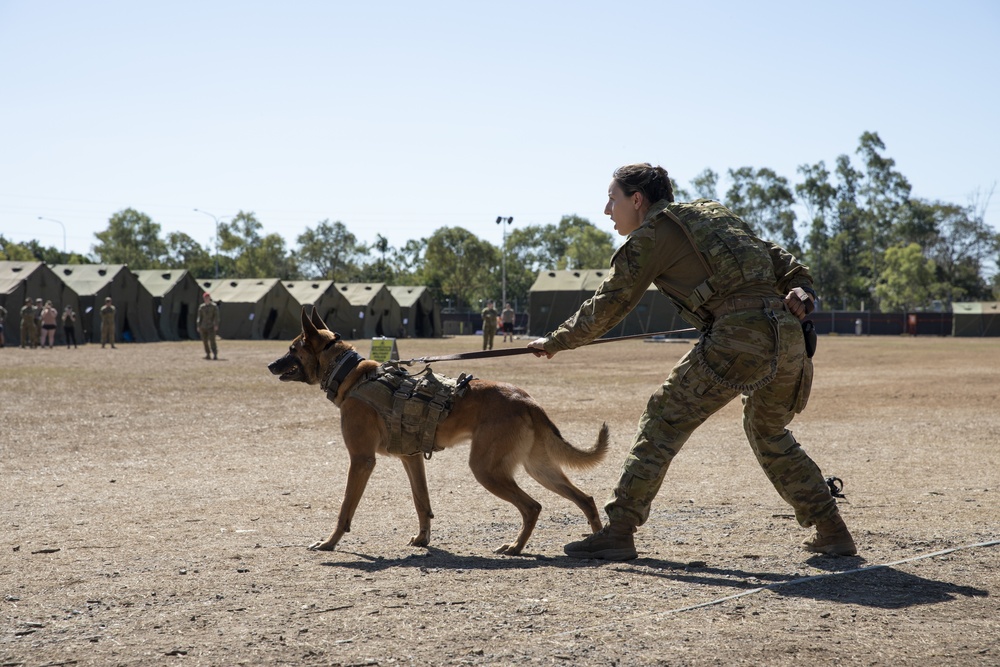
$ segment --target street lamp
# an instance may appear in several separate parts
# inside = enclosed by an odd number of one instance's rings
[[[219,268],[219,230],[220,220],[232,216],[224,216],[221,218],[209,212],[195,208],[194,211],[207,215],[215,220],[215,277],[218,281],[220,271]]]
[[[49,218],[38,216],[38,220],[43,220],[57,223],[61,226],[63,231],[64,245],[64,254],[68,253],[67,252],[66,239],[66,230],[65,225],[61,221]]]
[[[506,294],[506,229],[508,225],[513,223],[513,217],[506,217],[498,216],[496,219],[496,224],[501,225],[503,233],[502,252],[502,296],[501,309],[505,308],[507,303]]]

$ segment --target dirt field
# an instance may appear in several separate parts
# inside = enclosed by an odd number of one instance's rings
[[[729,406],[697,432],[674,463],[648,523],[636,534],[640,559],[622,564],[571,560],[561,548],[587,531],[577,508],[524,477],[523,487],[543,504],[542,516],[523,557],[496,556],[492,550],[514,536],[521,520],[514,509],[483,490],[469,475],[464,447],[436,454],[427,466],[435,518],[430,549],[408,547],[417,522],[401,465],[381,458],[350,532],[332,554],[305,550],[333,528],[348,465],[339,432],[339,413],[317,388],[279,383],[265,367],[286,350],[286,342],[221,341],[220,361],[204,361],[197,342],[44,350],[0,349],[0,665],[144,664],[441,665],[998,665],[1000,660],[1000,413],[1000,339],[823,337],[811,405],[791,428],[826,474],[844,479],[846,498],[840,506],[862,549],[859,558],[812,557],[798,546],[806,536],[759,470],[743,437],[738,403]],[[590,447],[603,420],[611,427],[612,451],[601,467],[570,476],[602,504],[614,482],[645,401],[689,344],[631,341],[566,352],[549,361],[523,357],[436,365],[436,371],[505,380],[521,385],[541,402],[570,441]],[[402,358],[476,350],[477,338],[398,342]]]

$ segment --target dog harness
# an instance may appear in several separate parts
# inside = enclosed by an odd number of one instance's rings
[[[463,372],[457,379],[433,373],[429,366],[417,373],[410,374],[400,368],[397,363],[390,361],[381,365],[363,378],[350,389],[347,396],[360,400],[376,410],[382,419],[389,433],[388,450],[390,454],[405,456],[420,454],[429,460],[433,452],[443,449],[435,446],[436,429],[439,423],[449,415],[455,400],[465,394],[472,376]]]

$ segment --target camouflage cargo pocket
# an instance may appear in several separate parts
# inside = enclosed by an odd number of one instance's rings
[[[808,402],[810,396],[814,373],[813,360],[807,357],[804,361],[797,390],[793,409],[796,414],[801,413],[805,408]]]

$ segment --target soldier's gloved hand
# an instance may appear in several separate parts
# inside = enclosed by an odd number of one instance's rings
[[[539,357],[545,356],[547,358],[552,358],[555,353],[550,353],[545,350],[544,346],[548,339],[543,337],[535,340],[528,344],[527,348],[531,349],[534,356]]]
[[[787,309],[800,320],[804,320],[814,309],[815,305],[812,296],[801,287],[796,287],[789,291],[784,299]]]

